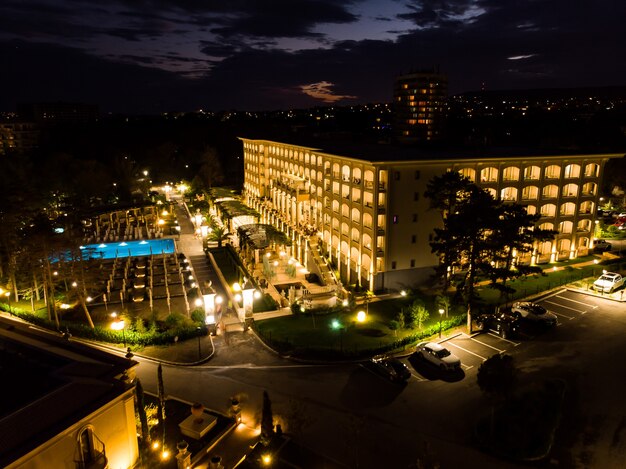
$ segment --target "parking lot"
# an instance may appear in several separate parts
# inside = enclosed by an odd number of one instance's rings
[[[572,291],[562,290],[536,302],[555,314],[558,319],[557,330],[550,330],[523,320],[521,330],[514,338],[503,338],[495,331],[484,331],[471,334],[461,333],[441,341],[442,345],[460,358],[463,372],[475,372],[482,363],[496,353],[507,353],[526,342],[531,341],[539,335],[548,334],[558,334],[558,329],[563,327],[587,314],[593,314],[599,307],[600,303],[608,300]],[[412,372],[413,377],[418,381],[427,381],[435,379],[441,379],[449,381],[456,381],[464,378],[464,376],[443,376],[438,370],[434,370],[429,364],[421,363],[413,357],[408,357],[407,362]]]

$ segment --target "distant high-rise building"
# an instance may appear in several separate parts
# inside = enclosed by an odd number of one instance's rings
[[[420,71],[397,77],[394,89],[394,133],[397,141],[403,143],[411,143],[437,140],[442,137],[444,120],[445,101],[447,97],[447,77],[433,71]]]
[[[40,130],[38,125],[32,122],[26,122],[9,121],[5,122],[0,122],[0,156],[5,156],[11,154],[19,154],[26,153],[33,150],[38,147],[40,138]]]

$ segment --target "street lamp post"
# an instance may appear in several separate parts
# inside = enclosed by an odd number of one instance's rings
[[[110,316],[114,318],[114,321],[110,327],[114,330],[120,330],[122,331],[123,341],[123,345],[126,350],[125,331],[125,323],[123,319],[118,320],[120,321],[115,321],[116,317],[117,319],[117,314],[118,313],[114,312],[110,314],[112,315]]]
[[[442,334],[442,318],[445,311],[444,309],[439,309],[438,311],[440,315],[440,319],[439,323],[440,327],[439,328],[439,338],[441,338]]]
[[[198,344],[198,360],[202,359],[201,358],[201,327],[198,326],[196,329],[197,330]]]

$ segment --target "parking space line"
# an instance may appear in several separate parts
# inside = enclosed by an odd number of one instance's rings
[[[568,320],[572,320],[576,317],[575,316],[571,316],[565,315],[564,314],[553,311],[552,311],[555,315],[563,318],[567,318]]]
[[[499,335],[495,333],[489,332],[488,335],[489,335],[503,341],[504,341],[514,345],[512,346],[517,346],[521,344],[522,343],[515,342],[508,339],[503,338],[499,336]]]
[[[461,364],[461,368],[462,367],[466,370],[468,370],[474,367],[474,366],[467,365],[463,364]]]
[[[412,377],[416,378],[419,381],[426,381],[426,379],[421,377],[421,376],[415,374],[411,372]]]
[[[493,349],[500,353],[505,351],[500,349],[499,349],[495,347],[480,341],[474,338],[471,339],[483,345]]]
[[[549,302],[549,301],[545,303],[548,303],[564,308],[572,310],[578,313],[584,314],[587,311],[585,310],[581,310],[563,305],[557,303]],[[560,313],[554,312],[556,311],[550,310],[555,314],[560,315],[569,318],[569,316],[564,315]],[[574,319],[572,318],[570,318],[570,319]]]
[[[464,351],[479,358],[483,361],[487,360],[487,358],[483,357],[482,356],[468,350],[451,342],[448,342],[448,345],[451,345]]]
[[[588,304],[580,301],[568,298],[563,296],[557,295],[556,298],[560,298],[568,301],[580,304],[585,306],[590,307],[594,309],[596,309],[599,307],[596,305]]]

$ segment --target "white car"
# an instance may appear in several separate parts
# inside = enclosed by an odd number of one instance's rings
[[[512,305],[511,310],[513,316],[519,318],[523,318],[550,326],[556,326],[557,322],[557,318],[555,314],[549,311],[542,306],[531,302],[517,302]]]
[[[620,274],[611,272],[606,272],[595,281],[593,285],[593,289],[600,291],[604,293],[610,293],[624,284],[624,278]]]
[[[415,354],[420,358],[423,359],[436,366],[443,371],[448,371],[446,370],[454,371],[460,369],[461,365],[460,359],[440,344],[433,342],[424,342],[417,345]]]

